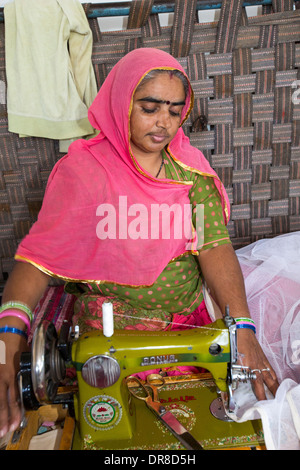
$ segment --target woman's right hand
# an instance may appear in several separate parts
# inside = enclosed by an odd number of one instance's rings
[[[0,338],[5,344],[5,364],[1,364],[2,360],[0,362],[0,437],[11,431],[15,430],[19,425],[22,417],[17,380],[17,374],[19,369],[21,353],[28,350],[26,339],[18,334],[10,333],[1,333]],[[34,266],[29,263],[17,261],[5,285],[2,297],[2,305],[10,301],[19,302],[25,304],[33,311],[49,283],[49,276],[44,273]],[[7,316],[0,319],[0,327],[9,326],[14,327],[25,331],[26,327],[22,320],[13,316]]]
[[[17,381],[17,375],[19,368],[21,353],[28,350],[27,342],[25,338],[16,334],[10,333],[0,333],[0,339],[1,343],[0,348],[2,352],[3,348],[5,354],[1,353],[0,376],[0,439],[8,432],[16,430],[20,423],[22,416],[22,411],[20,405],[19,393]]]

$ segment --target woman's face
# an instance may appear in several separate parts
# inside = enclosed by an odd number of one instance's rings
[[[131,141],[131,147],[133,154],[137,159],[147,157],[159,157],[163,149],[173,138],[177,132],[181,122],[181,115],[185,102],[185,92],[181,79],[168,73],[160,73],[155,77],[144,82],[136,91],[133,98],[133,104],[130,121]]]

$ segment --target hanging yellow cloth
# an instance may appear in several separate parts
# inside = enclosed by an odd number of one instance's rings
[[[41,0],[15,0],[4,7],[5,25],[7,90],[7,100],[9,131],[23,135],[42,137],[53,139],[74,139],[93,134],[94,130],[88,121],[87,110],[98,92],[91,59],[92,49],[92,33],[81,3],[77,0],[52,0],[48,2]]]

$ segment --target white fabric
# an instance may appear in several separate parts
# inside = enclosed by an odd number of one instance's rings
[[[246,293],[251,314],[256,323],[258,339],[271,364],[276,372],[280,385],[275,398],[271,396],[267,400],[258,402],[252,392],[250,384],[240,384],[234,396],[237,405],[235,421],[243,421],[257,419],[262,420],[267,449],[288,450],[300,450],[300,298],[300,232],[296,232],[269,239],[261,240],[237,251],[237,255],[245,278]]]
[[[63,429],[58,428],[35,436],[31,438],[29,445],[28,450],[59,450],[59,445],[62,437]]]

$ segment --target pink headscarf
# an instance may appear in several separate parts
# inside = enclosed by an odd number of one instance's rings
[[[128,236],[130,224],[136,224],[141,206],[150,215],[153,205],[167,204],[170,208],[174,203],[181,208],[188,207],[191,183],[164,179],[155,179],[140,167],[130,152],[130,113],[134,91],[144,76],[152,69],[176,69],[185,72],[178,62],[170,55],[157,49],[143,48],[131,52],[122,58],[110,72],[89,110],[89,119],[93,127],[100,130],[99,136],[89,140],[78,140],[71,145],[68,153],[55,166],[49,178],[42,207],[37,221],[17,248],[16,259],[29,262],[48,274],[67,280],[75,280],[81,282],[114,282],[130,286],[151,285],[171,260],[188,251],[196,252],[190,242],[195,242],[195,235],[183,233],[181,238],[174,234],[175,220],[171,217],[170,237],[164,237],[160,228],[158,237],[145,236],[140,238]],[[189,140],[180,128],[168,148],[169,154],[181,165],[198,173],[214,177],[221,196],[225,221],[229,218],[229,204],[224,187],[200,151],[190,145]],[[182,116],[185,121],[193,104],[193,93],[191,87]],[[109,232],[109,238],[103,239],[103,235],[99,235],[99,224]],[[186,223],[186,216],[190,220],[190,214],[182,210],[182,224]]]

